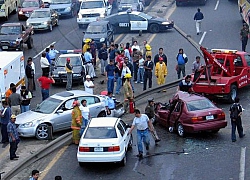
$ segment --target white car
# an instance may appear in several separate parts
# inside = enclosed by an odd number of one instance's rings
[[[119,162],[122,166],[126,166],[126,153],[130,147],[132,149],[133,139],[132,135],[128,133],[130,128],[131,127],[126,124],[120,118],[110,117],[102,117],[98,118],[93,118],[85,130],[81,138],[78,149],[77,156],[78,161],[80,166],[83,166],[87,162]]]

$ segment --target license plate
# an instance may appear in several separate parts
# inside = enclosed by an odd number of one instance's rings
[[[2,49],[8,49],[8,46],[2,46]]]
[[[103,152],[103,147],[95,147],[94,150],[94,152]]]
[[[214,116],[212,115],[208,115],[210,116],[206,116],[206,120],[210,120],[214,119]]]

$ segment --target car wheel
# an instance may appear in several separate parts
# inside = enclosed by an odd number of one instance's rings
[[[220,129],[218,129],[210,131],[215,134],[216,133],[218,133]]]
[[[132,149],[133,145],[133,137],[131,133],[128,145],[128,148],[129,150]]]
[[[127,162],[126,153],[124,157],[120,163],[120,165],[124,167],[124,165],[125,167]]]
[[[155,24],[151,24],[149,28],[150,32],[153,33],[157,33],[161,30],[160,29],[159,25]]]
[[[31,37],[30,36],[27,42],[28,49],[32,49],[33,47],[33,38]]]
[[[46,124],[41,124],[37,127],[36,131],[36,135],[35,133],[37,139],[42,140],[47,139],[49,136],[49,126]]]
[[[52,22],[49,26],[49,31],[52,32],[53,28]]]
[[[184,137],[185,134],[183,126],[180,122],[177,127],[177,132],[180,137]]]
[[[84,167],[85,163],[81,162],[79,162],[79,166],[82,167]]]
[[[176,5],[177,7],[181,6],[181,2],[176,1]]]
[[[227,99],[229,103],[233,103],[237,95],[237,86],[233,84],[234,85],[231,85],[230,89],[230,93],[228,95]]]
[[[106,113],[107,112],[103,111],[99,113],[97,117],[106,117]]]

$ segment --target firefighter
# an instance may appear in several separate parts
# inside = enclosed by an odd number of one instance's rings
[[[148,103],[146,107],[145,108],[145,113],[151,121],[152,123],[152,119],[153,119],[155,115],[154,108],[154,100],[155,99],[152,98],[148,99]],[[153,137],[155,141],[155,143],[159,142],[160,140],[154,127],[153,126],[152,124],[153,129],[152,130],[151,132]]]
[[[165,63],[164,61],[163,63],[163,58],[161,57],[159,57],[159,62],[156,63],[155,72],[155,77],[156,75],[158,85],[166,84],[165,83],[165,77],[167,76],[168,70],[167,72],[167,67]]]
[[[124,108],[125,112],[128,112],[128,108],[129,102],[133,101],[133,91],[130,79],[132,78],[132,77],[130,73],[126,73],[128,74],[125,74],[124,79],[125,77],[125,81],[123,85],[124,91]]]
[[[149,56],[153,57],[152,56],[152,49],[150,45],[148,44],[146,40],[145,39],[143,43],[144,45],[144,49],[145,47],[143,55],[144,59]]]
[[[86,52],[88,48],[92,48],[90,46],[90,44],[92,40],[89,38],[85,40],[84,43],[85,43],[82,48],[82,53],[84,54]]]
[[[71,129],[73,130],[72,135],[73,139],[73,143],[77,145],[79,144],[80,136],[80,131],[82,123],[82,116],[80,108],[79,109],[80,104],[76,99],[73,103],[72,118]]]

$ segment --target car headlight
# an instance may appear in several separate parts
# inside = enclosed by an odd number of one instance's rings
[[[22,124],[18,127],[23,128],[27,128],[35,126],[34,125],[34,123],[32,122],[28,122],[24,124]]]
[[[71,7],[66,7],[68,8],[65,8],[66,13],[67,12],[71,11]]]
[[[19,14],[22,15],[23,13],[23,11],[19,11]]]
[[[162,22],[162,25],[169,25],[171,23],[167,22]]]
[[[73,77],[81,77],[81,74],[77,73],[79,74],[73,74]]]
[[[57,74],[53,74],[52,77],[59,77],[59,75]]]
[[[50,23],[46,21],[47,22],[43,22],[44,25],[46,25]]]
[[[105,38],[101,38],[100,41],[100,42],[104,42],[105,40]]]

